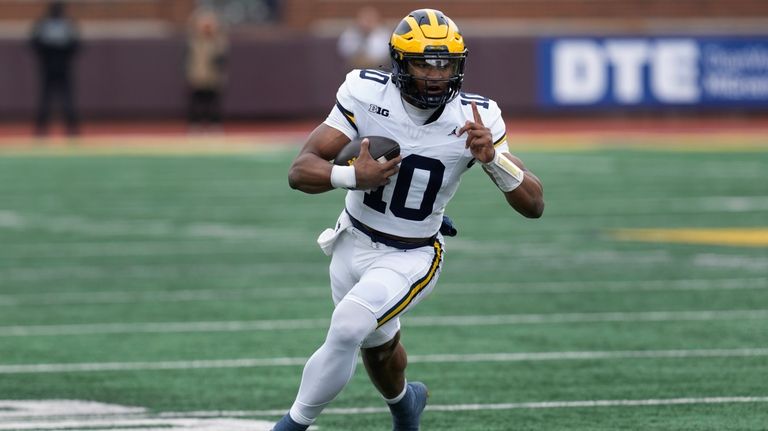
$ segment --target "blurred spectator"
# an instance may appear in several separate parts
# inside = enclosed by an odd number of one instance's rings
[[[379,12],[369,5],[360,9],[357,14],[355,25],[346,29],[342,34],[338,42],[338,52],[347,62],[350,68],[390,69],[390,63],[388,45],[392,30],[382,27]]]
[[[228,48],[228,43],[226,35],[221,29],[220,22],[216,14],[211,11],[202,11],[194,14],[191,20],[187,50],[186,69],[186,77],[189,91],[188,112],[188,118],[193,130],[208,127],[218,128],[221,122],[221,112],[220,99],[225,80],[225,67]]]
[[[80,44],[80,40],[77,28],[74,22],[65,15],[65,4],[59,0],[49,3],[46,14],[37,21],[34,25],[31,38],[31,43],[38,59],[40,82],[40,93],[36,116],[35,129],[37,135],[42,136],[47,134],[53,104],[56,98],[60,98],[63,116],[66,123],[67,133],[71,136],[79,133],[78,116],[74,104],[72,63]]]

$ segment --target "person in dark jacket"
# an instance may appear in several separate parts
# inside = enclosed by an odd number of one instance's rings
[[[31,38],[31,43],[38,60],[40,79],[40,90],[35,123],[35,130],[37,135],[42,136],[47,134],[53,106],[56,99],[60,99],[63,117],[66,123],[67,132],[70,136],[78,134],[79,130],[78,119],[74,101],[73,78],[72,65],[80,45],[80,39],[76,25],[65,13],[65,4],[60,1],[54,1],[49,4],[46,14],[37,21],[34,25]]]

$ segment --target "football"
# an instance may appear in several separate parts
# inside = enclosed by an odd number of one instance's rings
[[[351,141],[345,146],[341,150],[335,158],[333,163],[337,165],[346,166],[352,165],[359,155],[362,140],[366,138],[369,139],[369,151],[373,159],[382,163],[397,157],[400,153],[400,145],[395,141],[386,137],[376,136],[366,136]]]

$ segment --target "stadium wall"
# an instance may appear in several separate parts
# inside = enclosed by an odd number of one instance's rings
[[[224,110],[228,117],[255,118],[298,117],[325,114],[332,106],[336,91],[348,70],[336,53],[336,39],[304,36],[295,36],[274,40],[232,39],[228,68],[228,80],[224,96]],[[93,118],[154,117],[180,117],[185,113],[185,88],[183,79],[185,42],[182,38],[132,40],[86,40],[76,64],[76,89],[78,104],[83,116]],[[532,40],[518,39],[490,39],[476,42],[467,70],[468,76],[466,87],[477,93],[492,95],[506,105],[523,109],[532,104],[531,82],[534,78],[534,65],[532,61]],[[0,118],[9,119],[29,118],[33,114],[37,95],[37,74],[34,57],[25,42],[16,40],[0,40],[0,64],[13,66],[0,68]],[[498,54],[500,49],[506,53],[500,64]]]
[[[487,22],[489,19],[526,20],[530,21],[560,19],[571,21],[585,19],[630,20],[636,22],[658,19],[681,19],[700,18],[719,19],[764,17],[768,15],[768,2],[762,0],[557,0],[444,0],[431,6],[412,0],[282,0],[282,14],[285,25],[297,29],[306,29],[317,25],[323,21],[354,17],[358,9],[365,4],[376,7],[384,17],[398,19],[407,11],[424,7],[435,7],[461,22],[463,27],[467,20],[479,19]]]
[[[720,53],[712,67],[719,73],[730,66],[719,87],[748,82],[746,99],[723,93],[719,99],[702,94],[697,103],[666,103],[668,84],[654,82],[655,77],[669,75],[670,82],[691,77],[680,73],[679,61],[690,60],[690,49],[678,49],[677,58],[662,47],[682,40],[678,35],[665,38],[564,36],[553,38],[494,36],[472,37],[466,72],[465,91],[493,97],[507,113],[538,115],[543,114],[586,113],[605,114],[648,112],[654,115],[669,112],[698,113],[704,111],[726,112],[735,110],[768,111],[768,37],[740,36],[736,38],[686,38],[702,51]],[[224,96],[224,110],[227,118],[291,118],[325,115],[332,106],[336,90],[348,71],[336,53],[336,38],[289,33],[269,38],[242,35],[232,38],[228,81]],[[86,39],[77,64],[77,100],[82,116],[92,119],[151,118],[179,118],[184,116],[186,95],[183,77],[185,42],[181,36],[120,39]],[[0,119],[15,120],[31,118],[36,104],[37,90],[35,60],[25,40],[13,39],[0,42]],[[627,52],[626,46],[644,54],[627,59],[614,51]],[[586,86],[593,89],[592,93],[579,92]],[[594,74],[578,72],[587,66]],[[565,67],[571,74],[556,72]],[[670,64],[659,66],[660,58]]]

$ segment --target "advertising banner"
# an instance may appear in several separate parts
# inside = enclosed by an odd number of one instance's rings
[[[541,107],[651,107],[655,106],[734,107],[768,107],[768,37],[560,37],[539,40],[537,48],[538,64],[538,102]]]

